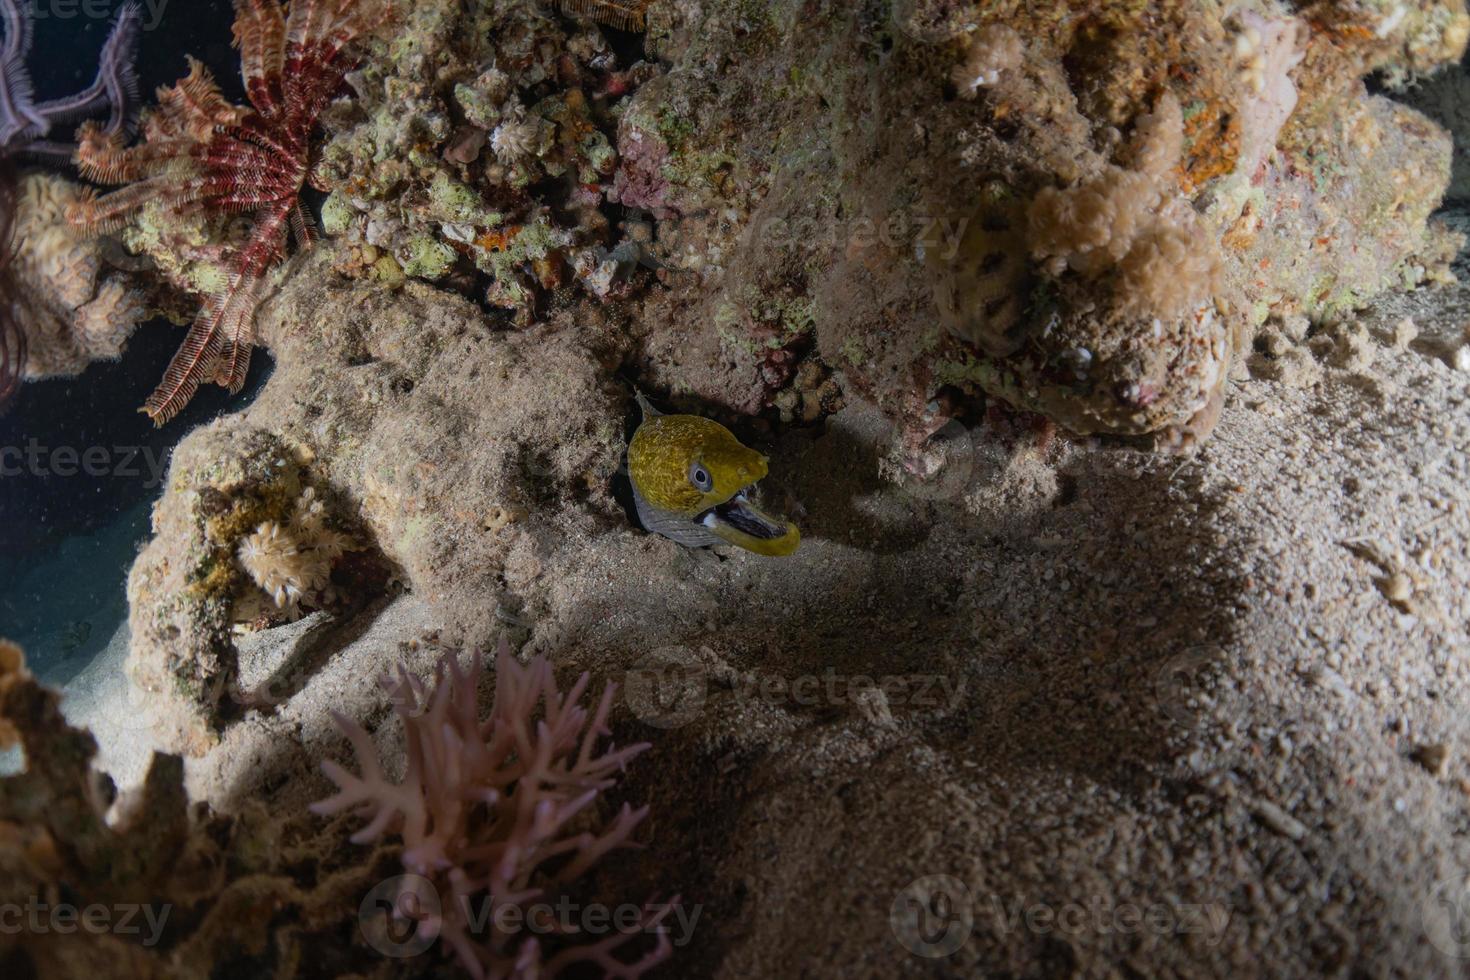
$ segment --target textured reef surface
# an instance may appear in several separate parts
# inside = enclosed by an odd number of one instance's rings
[[[159,310],[194,325],[147,412],[164,424],[203,382],[235,386],[252,347],[270,352],[274,372],[251,403],[182,435],[128,582],[129,630],[106,655],[125,695],[56,702],[0,647],[0,748],[22,743],[28,771],[0,782],[0,866],[16,868],[14,895],[62,891],[94,901],[169,901],[180,911],[158,945],[0,935],[0,961],[58,977],[114,961],[125,976],[217,976],[226,963],[277,976],[531,976],[592,966],[614,975],[1012,975],[1325,974],[1354,963],[1372,975],[1456,976],[1458,948],[1434,889],[1470,864],[1462,833],[1470,791],[1469,609],[1470,341],[1462,214],[1438,210],[1452,179],[1452,135],[1404,99],[1447,122],[1470,27],[1463,0],[939,0],[634,2],[239,0],[236,29],[249,105],[231,105],[198,62],[144,114],[139,141],[91,124],[80,133],[81,184],[37,173],[19,184],[21,300],[37,376],[120,354],[133,322]],[[785,559],[689,550],[638,530],[623,468],[637,387],[668,408],[717,418],[770,459],[759,493],[801,527],[801,550]],[[640,904],[629,935],[533,938],[476,928],[458,905],[413,916],[405,905],[473,895],[521,907],[543,893]],[[939,950],[912,911],[940,892],[959,912],[956,943]],[[554,680],[584,672],[623,684],[589,709]],[[425,955],[383,958],[383,936],[408,918]],[[1085,911],[1079,926],[1036,928],[1033,908]],[[397,920],[358,918],[364,895],[390,898]],[[1154,927],[1120,928],[1122,909],[1152,909]]]

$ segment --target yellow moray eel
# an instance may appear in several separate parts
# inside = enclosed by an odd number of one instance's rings
[[[749,500],[749,491],[769,472],[766,457],[740,443],[728,429],[713,420],[691,415],[665,415],[654,409],[640,391],[636,397],[643,416],[628,447],[628,469],[639,519],[645,528],[689,548],[728,543],[767,557],[793,554],[801,540],[797,527],[783,518],[768,515]]]

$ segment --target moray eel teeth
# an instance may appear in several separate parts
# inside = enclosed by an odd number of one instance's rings
[[[729,500],[705,511],[696,518],[697,522],[725,541],[759,554],[768,555],[782,555],[791,553],[799,542],[799,533],[787,520],[767,514],[749,499],[749,491],[753,490],[753,485],[739,491]]]

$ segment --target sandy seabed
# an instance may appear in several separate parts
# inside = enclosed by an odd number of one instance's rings
[[[829,419],[824,431],[794,430],[771,445],[773,491],[800,502],[806,541],[792,560],[689,552],[630,528],[574,527],[542,564],[537,602],[503,619],[518,644],[552,653],[560,671],[626,681],[615,734],[655,745],[630,771],[628,795],[653,803],[638,874],[703,909],[690,946],[676,951],[679,975],[1274,975],[1463,976],[1470,953],[1457,919],[1470,881],[1470,668],[1470,515],[1466,499],[1470,374],[1464,364],[1470,289],[1455,286],[1384,298],[1351,331],[1308,341],[1256,377],[1238,376],[1214,440],[1187,459],[971,430],[957,435],[948,476],[916,494],[879,477],[891,426],[860,402]],[[310,664],[306,679],[232,724],[214,750],[187,763],[189,793],[225,812],[249,799],[292,809],[326,793],[318,761],[344,754],[327,708],[367,718],[390,755],[398,737],[371,677],[397,659],[426,671],[446,617],[432,600],[410,593],[385,597],[347,622],[320,615],[240,640],[240,685],[262,684],[285,664]],[[102,764],[124,787],[140,779],[150,746],[147,720],[122,674],[126,631],[66,687],[69,717],[97,733]],[[914,911],[938,895],[953,914],[919,922]]]

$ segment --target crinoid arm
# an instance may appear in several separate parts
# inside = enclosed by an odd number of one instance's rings
[[[98,74],[92,86],[76,95],[39,104],[35,109],[53,125],[72,123],[107,109],[110,113],[106,131],[132,133],[137,121],[136,114],[139,98],[139,83],[134,67],[142,24],[142,9],[136,2],[126,4],[119,13],[112,31],[104,45],[99,61]]]
[[[646,29],[646,16],[652,0],[560,0],[560,6],[564,13],[588,17],[615,29],[632,32],[640,32]]]
[[[161,210],[160,220],[247,214],[253,226],[240,243],[232,242],[224,266],[229,272],[228,286],[209,298],[144,411],[159,425],[174,417],[206,381],[237,391],[244,385],[254,341],[254,315],[269,271],[284,259],[290,238],[305,248],[316,238],[315,228],[299,197],[311,169],[311,140],[321,111],[340,90],[352,62],[345,49],[357,38],[386,19],[389,6],[382,0],[234,0],[234,30],[249,107],[228,104],[204,65],[190,58],[188,76],[158,93],[158,106],[143,122],[143,142],[130,147],[121,133],[92,123],[82,128],[76,161],[84,176],[95,183],[119,187],[105,194],[89,194],[68,212],[71,224],[92,232],[115,231],[146,207]]]
[[[234,30],[235,46],[241,51],[241,75],[250,101],[263,116],[272,117],[279,114],[282,106],[281,86],[284,69],[286,42],[286,17],[282,7],[274,0],[234,0],[235,16]]]
[[[171,420],[185,407],[205,381],[214,381],[237,391],[239,386],[232,381],[237,375],[242,385],[253,343],[252,330],[253,304],[259,292],[260,280],[245,280],[236,276],[225,290],[210,299],[191,326],[184,342],[169,364],[162,382],[148,398],[142,410],[159,426]]]
[[[143,411],[160,427],[172,419],[187,405],[203,382],[211,381],[236,394],[244,385],[255,340],[255,312],[264,292],[265,274],[283,255],[286,235],[294,205],[278,207],[259,221],[249,242],[239,254],[236,271],[227,287],[210,299],[190,329],[183,344],[170,363],[162,382],[146,401]]]

